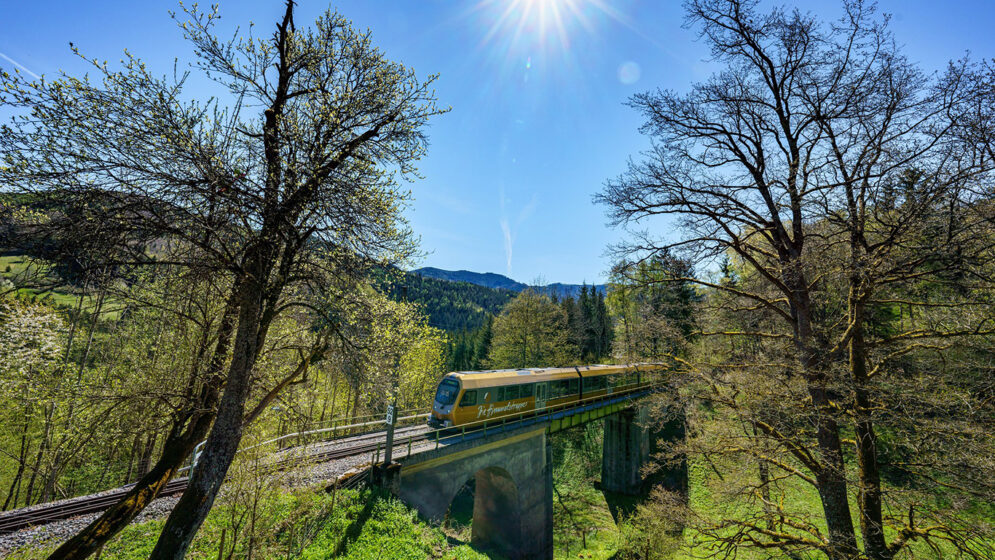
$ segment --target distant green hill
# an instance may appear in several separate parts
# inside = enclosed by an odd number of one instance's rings
[[[405,299],[411,302],[421,304],[432,326],[452,332],[469,331],[476,330],[485,323],[489,315],[497,315],[506,304],[517,295],[517,291],[507,289],[486,287],[469,282],[439,279],[410,272],[406,272],[392,283],[384,283],[383,289],[391,297],[398,300]]]
[[[464,282],[490,288],[509,290],[519,292],[527,288],[529,284],[521,283],[501,274],[491,273],[481,273],[464,270],[452,271],[430,267],[423,267],[410,272],[423,277],[454,282]],[[558,297],[577,297],[583,286],[578,284],[553,283],[542,286],[543,291]],[[588,285],[588,288],[604,293],[605,285]]]

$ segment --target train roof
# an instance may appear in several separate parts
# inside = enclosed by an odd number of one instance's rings
[[[607,365],[597,365],[545,368],[504,369],[497,370],[452,372],[446,375],[459,378],[465,388],[487,387],[518,384],[527,381],[536,382],[569,378],[575,378],[580,371],[581,376],[590,375],[602,375],[620,373],[630,371],[647,371],[663,369],[665,364],[651,363],[641,363],[637,364]]]

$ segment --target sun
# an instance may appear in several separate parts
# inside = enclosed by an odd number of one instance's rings
[[[597,21],[606,18],[623,21],[622,15],[602,0],[481,0],[476,7],[490,18],[489,26],[482,40],[482,44],[505,43],[510,50],[521,47],[527,50],[542,49],[560,49],[566,51],[571,48],[571,35],[579,29],[587,33],[595,33]]]

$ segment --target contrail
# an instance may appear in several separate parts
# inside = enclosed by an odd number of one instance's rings
[[[511,276],[512,270],[512,257],[513,243],[514,239],[508,223],[507,219],[501,218],[500,223],[504,236],[504,243],[507,265],[507,274]]]
[[[506,216],[504,189],[502,188],[500,192],[500,205],[502,217],[499,222],[503,233],[506,258],[507,275],[512,275],[512,262],[513,246],[519,226],[535,211],[538,201],[538,197],[534,194],[528,204],[520,210],[518,217],[513,228]]]
[[[33,72],[15,60],[4,54],[5,53],[0,52],[0,57],[12,64],[32,77],[37,80],[41,79],[41,76]]]

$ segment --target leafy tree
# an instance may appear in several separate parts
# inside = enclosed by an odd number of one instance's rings
[[[553,530],[557,549],[566,548],[568,553],[574,542],[582,549],[587,548],[587,538],[603,526],[606,517],[610,518],[610,514],[603,509],[604,497],[594,484],[601,475],[603,426],[601,422],[592,422],[578,429],[559,433],[552,437],[550,442],[553,461],[552,487],[554,516],[556,520]]]
[[[531,289],[526,289],[507,305],[494,321],[493,338],[488,361],[491,367],[501,368],[550,367],[566,365],[576,359],[576,349],[567,343],[567,318],[562,309],[547,296],[536,292]]]
[[[602,361],[610,355],[611,342],[614,335],[613,330],[612,320],[605,303],[604,295],[595,288],[585,285],[581,286],[577,300],[568,295],[558,302],[566,315],[568,327],[568,343],[572,346],[577,348],[582,360],[592,364]]]
[[[96,550],[136,515],[173,475],[195,444],[211,431],[189,486],[167,521],[152,558],[182,558],[212,504],[241,439],[247,401],[254,388],[253,371],[271,328],[283,313],[298,312],[329,334],[335,330],[320,307],[341,297],[370,262],[385,266],[401,260],[411,251],[408,230],[400,216],[406,195],[396,185],[396,173],[409,178],[427,143],[421,129],[437,113],[429,81],[418,80],[413,71],[386,59],[366,34],[356,32],[340,14],[326,13],[310,28],[296,28],[293,2],[289,2],[271,37],[218,40],[212,31],[219,14],[191,8],[181,27],[198,55],[196,68],[218,84],[232,104],[225,106],[220,97],[201,102],[183,100],[184,75],[171,80],[154,76],[140,60],[128,54],[120,71],[92,60],[99,83],[66,75],[52,81],[27,81],[18,75],[2,74],[0,100],[7,108],[31,111],[32,119],[12,119],[0,136],[0,185],[59,202],[62,216],[31,231],[40,237],[55,229],[68,236],[99,231],[104,262],[124,263],[131,267],[168,265],[226,278],[229,287],[212,346],[200,361],[206,366],[197,406],[180,415],[157,465],[122,500],[54,554],[54,558],[83,558]],[[301,372],[328,346],[316,339],[317,346],[301,354]]]
[[[701,299],[694,286],[694,275],[690,263],[665,254],[637,263],[620,262],[613,270],[613,281],[609,283],[607,300],[612,313],[618,318],[616,322],[613,351],[617,359],[628,361],[658,360],[668,355],[683,354],[698,328],[696,321],[697,304]]]
[[[680,548],[681,530],[688,512],[684,504],[684,497],[656,486],[651,492],[647,499],[637,505],[633,514],[619,522],[620,536],[618,558],[622,560],[635,559],[644,560],[672,558]]]
[[[494,316],[489,316],[487,320],[478,332],[476,339],[475,355],[474,364],[476,368],[481,368],[486,361],[493,343],[493,336]]]
[[[8,296],[0,299],[0,401],[11,405],[3,407],[4,426],[12,428],[11,432],[4,431],[6,436],[14,436],[13,427],[20,427],[18,438],[3,442],[4,447],[13,444],[18,451],[5,453],[17,459],[17,469],[13,475],[4,505],[4,509],[18,502],[21,488],[25,488],[25,503],[30,503],[46,452],[51,445],[57,410],[57,401],[51,397],[62,392],[63,368],[61,358],[64,354],[66,326],[59,316],[44,304],[33,303],[14,297]],[[37,439],[36,459],[31,463],[31,443]],[[40,425],[44,431],[41,435],[30,433]]]
[[[449,337],[447,348],[447,370],[452,371],[470,371],[483,369],[491,346],[493,318],[491,315],[481,327],[473,331],[464,330]]]

